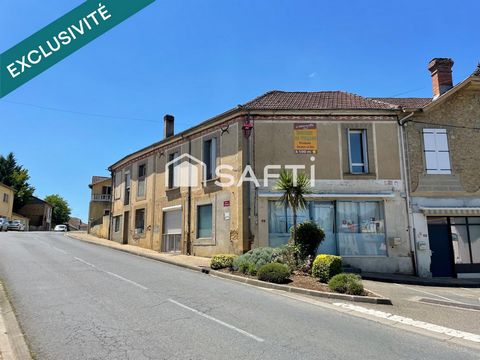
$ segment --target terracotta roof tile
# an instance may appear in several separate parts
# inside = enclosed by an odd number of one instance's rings
[[[373,100],[380,101],[391,104],[406,108],[421,108],[427,105],[432,102],[432,98],[370,98]]]
[[[388,110],[397,109],[399,105],[367,98],[354,94],[341,91],[302,92],[271,91],[263,95],[252,100],[244,105],[245,108],[255,110],[370,110]]]

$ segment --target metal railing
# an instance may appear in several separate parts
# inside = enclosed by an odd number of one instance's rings
[[[181,251],[181,234],[164,234],[162,237],[162,252],[173,252],[177,253]]]
[[[112,197],[111,194],[92,194],[91,197],[91,201],[111,201]]]

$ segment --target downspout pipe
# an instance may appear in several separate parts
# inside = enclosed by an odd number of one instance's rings
[[[191,255],[193,254],[193,250],[191,238],[191,199],[192,195],[191,186],[188,187],[187,200],[187,224],[186,245],[186,255]],[[191,154],[191,139],[192,138],[188,137],[188,152],[189,156],[193,156]],[[191,173],[189,173],[189,178],[191,178]],[[189,167],[189,172],[191,171],[191,167]]]
[[[111,194],[110,203],[109,222],[109,226],[107,239],[112,240],[111,235],[112,237],[113,218],[113,213],[112,215],[113,209],[114,191],[115,191],[114,184],[115,186],[114,177],[114,172],[112,171],[110,171],[111,179]]]
[[[413,254],[412,260],[413,262],[414,275],[418,277],[418,258],[416,244],[415,224],[411,208],[410,185],[410,179],[408,167],[408,155],[405,144],[405,136],[404,127],[408,121],[416,112],[412,112],[402,118],[397,117],[397,122],[399,126],[400,130],[400,134],[402,169],[403,177],[405,180],[406,202],[406,206],[408,225],[408,229],[410,244]]]

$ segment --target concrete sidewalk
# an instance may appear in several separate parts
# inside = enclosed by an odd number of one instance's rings
[[[144,257],[180,266],[194,270],[198,270],[204,267],[210,267],[210,258],[169,253],[160,253],[156,251],[139,247],[134,245],[122,244],[113,241],[100,238],[90,235],[84,232],[69,232],[65,234],[69,237],[95,244],[112,248]]]
[[[393,274],[377,273],[366,273],[362,272],[360,275],[362,276],[362,279],[376,281],[391,283],[414,285],[428,286],[441,287],[451,287],[474,288],[480,288],[480,279],[445,278],[422,278],[410,275]]]

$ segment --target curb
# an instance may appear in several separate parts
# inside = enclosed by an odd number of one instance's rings
[[[68,234],[68,233],[64,235],[73,239],[82,241],[91,244],[104,247],[131,254],[141,257],[146,258],[157,261],[163,262],[168,264],[177,266],[185,268],[191,270],[195,271],[202,272],[202,268],[192,265],[180,263],[163,258],[159,258],[152,255],[121,248],[115,246],[111,246],[93,241],[88,240],[80,237],[78,237],[73,234]]]
[[[420,302],[437,305],[441,305],[446,306],[459,308],[463,309],[474,310],[480,311],[480,305],[476,305],[463,303],[460,303],[449,301],[426,298],[421,297],[418,301]]]
[[[2,355],[4,360],[32,360],[32,358],[23,333],[19,325],[12,307],[8,299],[6,292],[2,283],[0,283],[0,306],[1,310],[0,315],[0,326],[5,333],[0,335],[0,344],[8,349],[2,348]],[[3,334],[5,342],[2,338]]]
[[[270,283],[248,278],[246,278],[210,269],[211,268],[193,266],[193,265],[184,264],[142,253],[103,244],[92,241],[67,233],[65,236],[92,244],[105,247],[146,258],[185,268],[191,270],[239,282],[259,287],[284,291],[306,295],[333,299],[337,299],[355,302],[388,305],[392,305],[391,299],[381,297],[370,291],[370,292],[379,297],[372,297],[349,295],[317,291],[282,285]]]
[[[202,272],[215,276],[239,282],[259,287],[283,291],[305,295],[340,300],[344,300],[353,302],[388,305],[393,305],[390,299],[382,297],[370,297],[324,292],[315,290],[311,290],[271,283],[265,282],[258,280],[239,276],[204,268]]]

